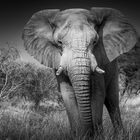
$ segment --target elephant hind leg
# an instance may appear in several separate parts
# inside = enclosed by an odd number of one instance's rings
[[[104,135],[102,122],[103,108],[105,97],[105,89],[104,76],[100,74],[96,73],[95,72],[93,76],[92,74],[92,92],[91,103],[92,111],[93,127],[94,132],[93,136],[94,134],[94,139],[99,139],[103,140],[104,139]]]

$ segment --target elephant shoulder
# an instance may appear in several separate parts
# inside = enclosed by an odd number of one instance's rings
[[[102,40],[101,42],[100,39],[96,46],[94,46],[93,53],[95,55],[98,65],[100,68],[104,68],[105,65],[109,63],[110,63],[107,57],[106,58],[106,54],[104,48],[102,44]]]

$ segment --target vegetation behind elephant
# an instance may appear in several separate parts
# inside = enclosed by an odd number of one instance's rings
[[[1,73],[3,77],[4,82],[2,86],[0,97],[1,97],[1,100],[6,97],[11,98],[17,96],[23,97],[27,98],[35,103],[37,107],[39,103],[44,97],[48,100],[59,102],[57,101],[62,99],[58,91],[58,85],[54,73],[53,69],[45,67],[44,65],[39,65],[35,63],[21,61],[20,58],[20,54],[17,52],[19,51],[15,48],[10,48],[8,49],[1,49],[1,53],[0,60],[2,60],[0,64],[1,66]],[[13,54],[16,58],[14,59],[12,58]],[[10,51],[8,50],[13,50],[14,54]],[[15,55],[16,51],[19,55]]]
[[[120,89],[121,91],[120,90],[121,97],[119,98],[123,98],[123,96],[132,97],[136,95],[139,95],[140,85],[140,54],[139,56],[140,52],[140,37],[137,43],[134,48],[127,53],[122,55],[123,56],[120,56],[118,60],[119,76]]]
[[[137,34],[134,28],[120,11],[109,8],[98,8],[94,7],[90,10],[80,9],[70,9],[61,11],[57,9],[39,11],[33,15],[24,28],[22,37],[24,41],[25,49],[41,63],[49,67],[57,69],[56,73],[62,96],[66,107],[74,138],[89,137],[94,137],[99,136],[103,137],[102,132],[102,122],[103,104],[106,105],[116,132],[119,132],[123,130],[120,114],[118,96],[118,82],[117,57],[124,53],[126,53],[134,47],[137,41]]]

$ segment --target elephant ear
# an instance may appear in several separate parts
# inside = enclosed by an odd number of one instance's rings
[[[137,41],[137,34],[134,28],[133,27],[124,16],[120,11],[114,9],[108,8],[91,8],[92,17],[99,28],[99,36],[102,38],[105,51],[109,61],[112,61],[121,54],[128,52],[128,51],[134,47]]]
[[[46,10],[40,11],[34,14],[28,22],[25,27],[23,31],[22,38],[24,42],[24,46],[27,51],[32,56],[37,59],[40,63],[52,68],[57,68],[59,64],[60,60],[60,51],[57,47],[53,39],[53,32],[55,28],[55,24],[54,21],[56,17],[56,16],[59,12],[59,10],[58,9],[55,9],[51,10]]]

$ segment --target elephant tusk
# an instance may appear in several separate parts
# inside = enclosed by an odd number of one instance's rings
[[[62,65],[61,67],[60,65],[56,73],[56,75],[60,75],[62,73],[63,69]]]
[[[95,69],[95,71],[101,74],[102,74],[106,72],[97,66]]]

